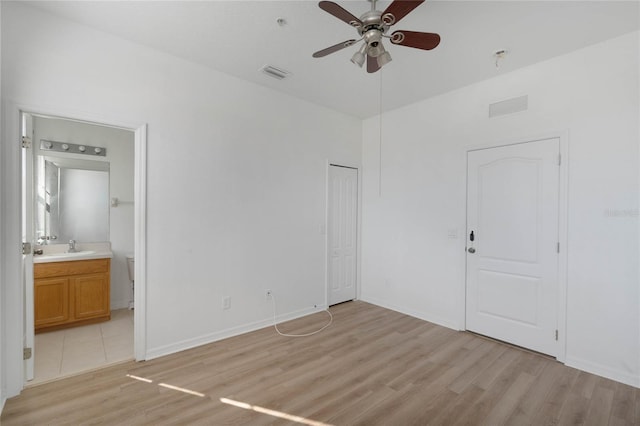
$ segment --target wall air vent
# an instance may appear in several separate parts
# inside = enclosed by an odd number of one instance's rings
[[[493,117],[510,114],[518,112],[525,111],[528,109],[528,95],[518,97],[509,99],[502,101],[489,104],[489,118]]]
[[[269,76],[275,78],[279,80],[282,80],[291,75],[291,72],[269,65],[264,65],[260,70],[260,71]]]

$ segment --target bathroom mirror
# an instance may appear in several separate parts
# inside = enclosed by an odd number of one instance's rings
[[[109,241],[109,162],[52,157],[38,155],[35,169],[36,201],[35,233],[38,244],[66,244],[71,239],[83,242],[96,242]]]

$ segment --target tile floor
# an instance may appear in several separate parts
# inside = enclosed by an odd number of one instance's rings
[[[34,380],[29,385],[37,384],[45,382],[127,360],[133,359],[134,355],[133,346],[133,310],[122,309],[112,311],[110,321],[101,323],[42,333],[35,335],[35,341]]]

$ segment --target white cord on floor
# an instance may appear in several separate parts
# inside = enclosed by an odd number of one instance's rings
[[[285,337],[307,337],[318,333],[322,331],[331,325],[333,320],[333,317],[331,313],[327,308],[323,310],[328,313],[329,317],[329,322],[318,330],[310,333],[302,334],[291,334],[283,333],[278,329],[278,325],[276,319],[276,304],[275,297],[272,292],[271,297],[273,304],[273,319],[274,327],[278,334]]]

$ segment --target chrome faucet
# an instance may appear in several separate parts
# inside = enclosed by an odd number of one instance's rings
[[[69,244],[68,253],[75,253],[76,251],[76,240],[73,240],[73,239],[69,241]]]

